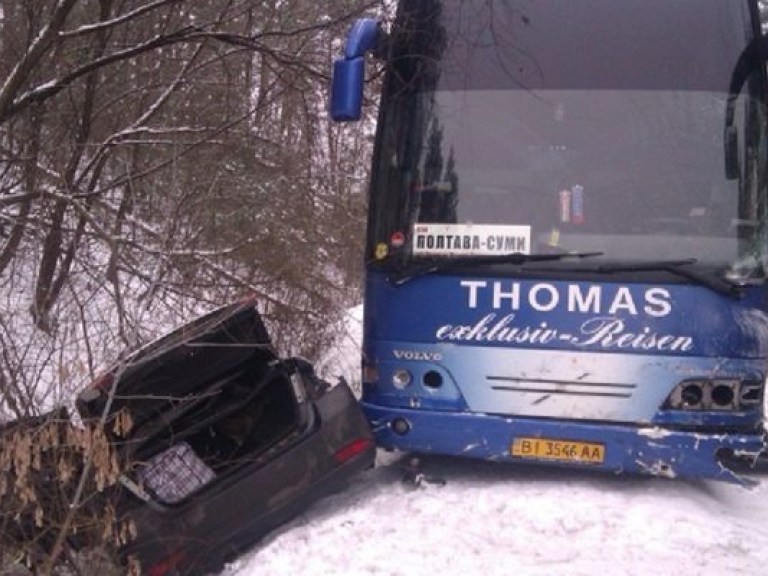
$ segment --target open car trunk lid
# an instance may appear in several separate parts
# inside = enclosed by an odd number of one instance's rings
[[[311,427],[313,414],[307,399],[312,382],[301,376],[294,363],[280,360],[271,346],[266,330],[253,302],[249,301],[221,308],[184,326],[128,356],[78,397],[77,406],[83,418],[101,418],[105,413],[110,423],[106,431],[127,471],[124,482],[142,495],[165,504],[175,504],[224,474],[251,462],[262,461],[274,450],[299,437]]]
[[[179,400],[199,393],[210,386],[213,381],[254,360],[267,364],[277,358],[263,323],[252,302],[248,301],[220,308],[187,324],[130,354],[114,366],[90,387],[81,392],[77,400],[78,411],[85,417],[100,417],[106,408],[110,414],[125,409],[136,427],[177,407]]]

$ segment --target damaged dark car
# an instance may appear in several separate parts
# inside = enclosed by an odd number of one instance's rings
[[[204,573],[219,568],[223,562],[302,510],[320,496],[338,490],[354,474],[373,465],[375,449],[370,429],[346,383],[331,386],[317,377],[309,363],[298,358],[282,359],[276,354],[252,300],[222,308],[187,325],[131,355],[77,397],[77,409],[85,419],[126,419],[128,426],[108,426],[110,438],[124,464],[118,510],[122,518],[129,518],[135,527],[135,537],[121,549],[121,556],[140,561],[143,573],[155,576]]]

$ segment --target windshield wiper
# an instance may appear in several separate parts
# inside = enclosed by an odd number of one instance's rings
[[[390,280],[395,284],[399,285],[418,277],[449,269],[480,266],[488,266],[498,264],[510,264],[518,266],[533,262],[558,261],[568,259],[582,259],[604,255],[604,252],[590,252],[576,253],[564,252],[551,254],[526,254],[518,253],[495,255],[465,256],[442,260],[433,260],[401,271],[390,276]]]
[[[698,263],[696,258],[689,259],[642,262],[630,264],[608,264],[590,268],[590,271],[607,274],[621,272],[639,272],[662,271],[685,278],[710,289],[718,293],[736,299],[743,297],[743,291],[741,286],[732,282],[721,276],[713,274],[708,274],[686,267]]]

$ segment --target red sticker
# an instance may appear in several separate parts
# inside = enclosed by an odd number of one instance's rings
[[[405,243],[405,235],[401,232],[396,232],[391,235],[390,243],[392,247],[398,248],[402,247]]]

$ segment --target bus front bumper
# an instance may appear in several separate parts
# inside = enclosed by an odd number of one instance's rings
[[[632,473],[666,477],[707,478],[746,484],[750,482],[724,465],[719,457],[732,456],[756,459],[765,447],[763,433],[708,433],[672,430],[653,426],[633,426],[609,423],[600,424],[511,417],[473,413],[453,413],[379,406],[363,402],[362,406],[380,447],[410,452],[462,456],[487,460],[572,466],[622,473]]]

